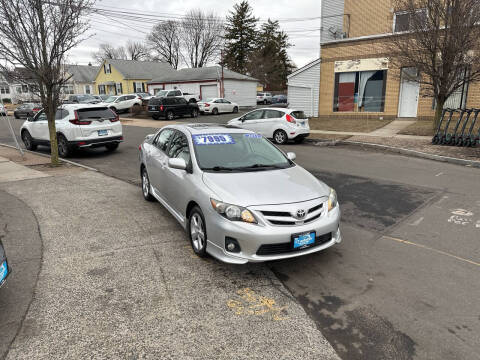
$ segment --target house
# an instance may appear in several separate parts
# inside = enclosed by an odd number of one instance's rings
[[[67,65],[66,70],[67,76],[70,76],[68,83],[64,86],[63,91],[65,95],[74,94],[93,94],[94,92],[95,79],[100,67],[90,65]]]
[[[178,88],[184,92],[191,93],[200,94],[200,98],[204,100],[210,98],[223,97],[244,107],[252,107],[256,106],[257,79],[224,68],[223,72],[224,96],[222,96],[222,68],[219,66],[183,69],[169,73],[163,76],[156,77],[152,80],[148,82],[148,90],[152,95],[160,90]]]
[[[34,90],[39,88],[32,73],[23,67],[17,67],[4,77],[6,80],[0,88],[0,92],[2,96],[2,99],[9,99],[14,104],[16,104],[31,101],[39,101],[38,92]],[[7,83],[9,88],[7,92]]]
[[[164,77],[176,72],[168,63],[164,62],[137,61],[131,60],[106,59],[99,68],[95,77],[95,94],[108,94],[115,95],[132,93],[137,92],[146,92],[147,88],[147,83],[153,79]]]
[[[366,118],[371,117],[390,119],[406,117],[432,119],[436,108],[434,99],[420,96],[421,91],[419,82],[410,80],[419,76],[417,69],[407,66],[397,67],[391,63],[385,50],[385,46],[396,32],[408,30],[409,14],[401,11],[396,12],[389,1],[359,0],[324,0],[321,8],[328,8],[331,13],[340,14],[341,20],[330,26],[322,25],[320,80],[319,111],[319,118],[346,117]],[[472,107],[479,104],[480,92],[471,85],[459,90],[448,99],[445,106],[457,108],[465,106]]]
[[[320,59],[317,59],[298,69],[287,77],[289,107],[299,110],[302,110],[308,116],[318,117],[319,94],[320,80]]]

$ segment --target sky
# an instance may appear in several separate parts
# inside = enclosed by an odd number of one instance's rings
[[[193,9],[201,9],[206,12],[213,11],[223,19],[239,0],[177,0],[173,1],[163,0],[136,1],[129,0],[97,0],[95,7],[101,9],[121,11],[126,15],[121,19],[108,17],[97,13],[89,16],[90,24],[90,30],[86,35],[90,37],[69,53],[69,63],[80,64],[87,64],[93,61],[91,54],[98,49],[98,45],[106,42],[116,46],[124,45],[128,40],[139,41],[144,40],[152,25],[148,22],[131,19],[129,13],[137,13],[153,15],[159,15],[159,19],[165,19],[165,17],[178,17]],[[281,29],[288,33],[292,46],[288,51],[291,58],[298,68],[319,57],[320,9],[321,0],[278,0],[274,1],[268,0],[249,0],[254,16],[260,18],[260,22],[265,21],[269,18],[273,20],[280,20]]]

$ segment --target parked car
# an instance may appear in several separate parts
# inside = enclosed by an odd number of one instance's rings
[[[117,115],[106,106],[89,104],[65,104],[58,108],[56,114],[56,126],[59,156],[66,158],[76,149],[100,147],[104,146],[110,151],[115,151],[123,140],[122,126]],[[22,126],[20,130],[20,134],[25,146],[29,150],[35,150],[38,145],[50,146],[50,139],[47,118],[45,112],[42,110],[33,117],[27,119]]]
[[[7,111],[4,105],[2,104],[0,104],[0,116],[7,116]]]
[[[287,96],[282,94],[280,94],[272,97],[272,104],[287,104]]]
[[[250,130],[272,139],[278,144],[286,144],[289,140],[293,140],[298,143],[303,141],[310,133],[308,119],[303,111],[283,108],[266,108],[251,111],[238,118],[230,120],[228,124],[240,127],[244,129]]]
[[[198,102],[199,109],[200,113],[210,113],[214,115],[221,113],[237,113],[239,109],[239,105],[223,98],[212,98],[204,101]]]
[[[132,107],[137,106],[141,106],[142,102],[141,98],[134,94],[129,94],[127,95],[111,96],[101,103],[99,104],[106,106],[112,110],[116,113],[124,112],[128,112]]]
[[[157,97],[180,97],[184,98],[190,103],[194,103],[200,101],[200,95],[198,94],[189,93],[185,93],[178,89],[174,89],[172,90],[162,90],[158,91],[155,95]]]
[[[142,101],[146,101],[150,100],[153,96],[149,93],[143,92],[138,92],[134,94],[137,95]]]
[[[101,100],[100,100],[94,96],[89,94],[86,94],[82,95],[69,95],[67,100],[63,103],[80,103],[84,104],[88,103],[91,104],[95,104],[101,102]]]
[[[190,125],[173,125],[165,127],[155,134],[148,135],[140,147],[140,169],[143,196],[147,201],[158,200],[186,230],[194,252],[201,257],[209,254],[225,262],[239,264],[289,258],[309,254],[323,250],[341,241],[340,223],[340,210],[335,191],[301,167],[294,163],[295,153],[284,153],[259,134],[225,125],[211,124],[194,124]]]
[[[10,268],[8,263],[3,245],[0,239],[0,289],[5,283],[7,278],[10,274],[11,272],[11,268]]]
[[[19,105],[14,111],[14,117],[17,119],[22,118],[33,117],[36,113],[42,109],[42,108],[41,104],[35,103],[26,103]]]
[[[94,95],[97,96],[102,100],[102,102],[106,100],[113,95],[107,94],[101,94],[99,95]]]
[[[181,117],[187,115],[191,116],[192,118],[196,118],[199,113],[199,108],[197,103],[189,102],[188,103],[186,99],[178,97],[155,97],[150,100],[148,104],[148,111],[150,115],[154,120],[158,120],[162,117],[169,120],[173,120],[177,116]]]
[[[260,92],[258,93],[257,94],[257,104],[259,104],[261,103],[265,105],[267,104],[271,104],[272,102],[272,94],[267,92]]]

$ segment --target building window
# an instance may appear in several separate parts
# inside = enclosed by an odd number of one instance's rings
[[[92,90],[91,89],[91,85],[85,85],[85,94],[91,94]]]
[[[396,12],[394,16],[394,24],[393,28],[395,33],[400,32],[404,32],[412,30],[413,24],[412,17],[416,17],[422,24],[426,24],[427,18],[427,14],[426,9],[419,9],[413,13],[402,11],[404,12]]]
[[[111,65],[109,64],[104,64],[104,73],[107,74],[111,74]]]
[[[28,85],[23,85],[21,86],[22,88],[22,93],[28,93],[29,89],[28,91]]]
[[[144,92],[144,84],[141,82],[135,82],[133,83],[134,91],[135,93],[140,92]]]
[[[116,94],[119,95],[123,93],[122,88],[122,83],[117,83],[116,86]]]
[[[334,105],[333,112],[384,112],[385,95],[387,72],[386,70],[374,70],[372,71],[349,72],[337,73],[335,75]]]
[[[105,94],[106,94],[106,92],[105,85],[100,85],[98,86],[99,92],[100,95]]]
[[[62,87],[62,92],[65,94],[74,94],[74,88],[73,84],[67,84]]]
[[[16,93],[21,94],[22,92],[22,87],[20,86],[16,86]]]
[[[9,94],[10,92],[9,86],[0,86],[0,93],[3,94]]]

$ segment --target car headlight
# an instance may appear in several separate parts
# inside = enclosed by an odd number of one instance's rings
[[[214,199],[210,199],[213,209],[217,211],[221,215],[226,218],[232,221],[240,221],[248,223],[252,223],[257,224],[257,221],[254,215],[247,209],[243,207],[235,205],[222,202]]]
[[[337,195],[336,191],[332,188],[330,189],[330,193],[328,201],[328,211],[330,211],[334,209],[337,205],[338,201],[337,200]]]

